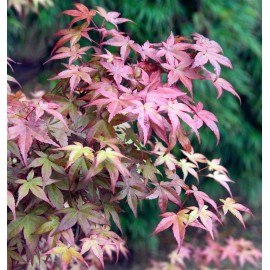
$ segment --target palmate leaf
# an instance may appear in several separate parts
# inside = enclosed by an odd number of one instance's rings
[[[61,220],[61,221],[58,228],[54,231],[53,235],[54,235],[59,232],[66,230],[72,227],[77,223],[79,224],[83,231],[86,235],[89,233],[90,229],[90,224],[105,224],[107,223],[105,219],[100,212],[96,211],[100,208],[97,206],[89,203],[85,203],[87,204],[78,205],[78,209],[69,207],[59,211],[56,213],[64,213],[65,215]]]
[[[119,18],[120,14],[121,13],[115,12],[106,12],[106,10],[105,9],[101,7],[97,7],[98,14],[103,17],[106,21],[112,23],[118,30],[118,26],[116,25],[126,22],[133,22],[129,19],[123,18]]]
[[[39,235],[35,234],[35,232],[40,225],[46,222],[46,220],[44,217],[37,215],[33,212],[28,214],[17,212],[17,218],[9,223],[7,229],[8,239],[12,239],[22,231],[23,231],[23,235],[26,242],[26,247],[29,252],[30,253],[26,253],[28,258],[32,259],[35,254],[36,250],[40,237]]]
[[[35,151],[35,152],[39,157],[33,160],[28,166],[30,168],[34,168],[41,167],[41,172],[43,183],[43,187],[51,183],[50,178],[53,170],[63,175],[65,175],[65,170],[61,166],[56,163],[56,160],[62,158],[63,156],[61,153],[48,155],[40,151]]]
[[[47,197],[46,193],[44,191],[40,186],[42,186],[43,185],[41,177],[38,177],[34,178],[34,172],[32,169],[28,175],[26,180],[24,179],[19,179],[14,182],[22,185],[18,188],[18,198],[16,206],[18,206],[19,202],[26,196],[28,195],[29,191],[30,191],[38,198],[50,204],[52,204],[51,203]]]
[[[37,121],[44,113],[45,112],[46,112],[62,122],[67,129],[69,129],[65,120],[61,113],[60,113],[55,109],[58,109],[60,106],[58,104],[50,102],[42,101],[44,100],[39,100],[39,102],[35,104],[35,110],[36,116],[35,120]]]
[[[161,212],[164,213],[167,209],[168,202],[169,200],[175,204],[179,206],[181,205],[180,196],[180,194],[174,189],[173,188],[175,187],[175,183],[173,182],[166,182],[162,181],[159,183],[154,184],[156,187],[148,194],[147,194],[146,198],[151,200],[154,199],[158,198],[158,204]]]
[[[40,119],[36,121],[31,117],[30,119],[26,120],[27,119],[17,118],[10,118],[9,121],[13,124],[12,126],[8,128],[8,139],[11,140],[17,139],[18,145],[24,161],[25,165],[27,165],[27,154],[33,142],[33,138],[41,142],[50,144],[51,145],[58,146],[48,135],[46,130],[47,130],[45,121],[44,121]]]
[[[69,145],[61,148],[53,149],[55,150],[70,151],[68,163],[66,167],[67,168],[73,164],[75,162],[82,156],[91,161],[95,160],[94,159],[93,149],[87,146],[84,147],[80,142],[74,142],[74,144],[73,145]]]
[[[219,54],[222,50],[222,49],[218,43],[203,36],[197,33],[193,34],[195,41],[196,39],[196,44],[192,45],[192,48],[198,51],[199,51],[196,56],[194,60],[194,62],[192,66],[194,68],[199,66],[203,66],[209,61],[213,66],[217,77],[219,77],[221,69],[220,64],[221,64],[230,68],[232,68],[232,64],[228,58],[224,56]]]
[[[46,252],[44,255],[57,254],[55,255],[61,254],[61,260],[62,270],[67,270],[70,263],[73,257],[76,258],[86,265],[88,268],[89,266],[82,256],[76,249],[76,248],[71,246],[67,246],[64,244],[60,242],[59,242],[57,246]]]
[[[167,42],[162,42],[162,46],[163,45],[158,52],[157,55],[159,57],[165,56],[166,60],[169,65],[173,65],[175,59],[182,61],[186,59],[189,59],[189,55],[184,51],[192,46],[190,45],[192,44],[184,43],[175,43],[175,41],[173,33],[172,32],[166,41]]]
[[[97,238],[98,239],[84,238],[80,240],[83,242],[81,253],[82,254],[84,254],[89,251],[96,256],[102,265],[103,269],[104,268],[104,264],[103,251],[102,246],[106,244],[106,240],[105,242],[102,238],[101,240]]]
[[[96,15],[96,11],[94,10],[90,10],[84,5],[79,3],[75,3],[74,6],[77,8],[72,10],[67,10],[61,13],[64,14],[69,15],[75,17],[71,22],[70,24],[70,28],[71,28],[73,24],[77,22],[82,20],[86,20],[88,24],[89,25],[92,20],[92,18]]]
[[[70,45],[72,46],[74,45],[83,37],[91,41],[91,39],[89,36],[88,31],[92,29],[93,28],[89,28],[87,23],[86,22],[81,25],[74,27],[76,28],[63,29],[59,31],[54,35],[57,36],[62,36],[58,41],[54,47],[51,54],[52,54],[60,47],[67,42],[70,41]]]
[[[87,51],[92,47],[88,46],[87,46],[80,48],[80,44],[75,44],[74,46],[68,47],[61,47],[58,49],[56,51],[57,54],[53,56],[44,63],[45,64],[50,61],[55,60],[63,59],[65,58],[69,58],[69,60],[68,64],[70,65],[78,59],[82,59],[82,55],[85,55]]]
[[[65,64],[62,65],[65,65],[67,69],[61,72],[56,76],[50,79],[51,80],[64,79],[69,78],[69,80],[71,95],[72,95],[76,87],[77,87],[81,80],[90,84],[92,83],[92,80],[90,75],[95,69],[89,67],[85,67],[76,65],[71,65],[69,66]]]
[[[213,228],[213,220],[218,221],[220,224],[221,222],[217,216],[212,212],[208,210],[207,211],[208,207],[209,206],[205,205],[200,209],[196,207],[187,207],[192,210],[190,213],[190,217],[192,217],[191,221],[189,218],[189,222],[191,222],[191,224],[193,220],[198,220],[196,219],[200,218],[200,220],[205,229],[209,232],[212,238],[213,239],[214,239]]]
[[[222,172],[215,171],[214,174],[209,174],[206,176],[212,178],[221,185],[228,191],[231,196],[232,196],[232,194],[230,188],[228,184],[228,182],[234,183],[235,182],[231,180],[225,173],[220,173]]]
[[[226,215],[228,211],[232,213],[242,224],[244,228],[246,227],[242,216],[240,212],[241,211],[245,212],[251,215],[252,215],[252,213],[250,209],[241,204],[237,203],[236,202],[233,198],[232,198],[229,197],[224,200],[225,199],[220,199],[220,200],[223,204],[223,209],[224,215]]]
[[[161,215],[163,218],[158,225],[152,234],[153,235],[154,235],[172,226],[173,234],[175,239],[176,239],[178,246],[178,252],[180,251],[185,235],[186,229],[186,225],[188,221],[188,213],[191,211],[188,209],[182,209],[184,210],[180,210],[177,214],[171,212],[167,212]]]
[[[112,150],[112,149],[108,147],[104,150],[101,150],[97,152],[96,156],[95,165],[91,167],[87,175],[84,180],[85,181],[89,179],[98,173],[104,168],[108,171],[109,175],[110,175],[111,181],[112,192],[114,193],[115,189],[115,186],[118,180],[119,176],[119,172],[124,176],[129,176],[130,174],[126,167],[124,166],[122,161],[120,159],[124,158],[128,159],[120,153]]]
[[[123,78],[127,80],[129,80],[131,75],[133,74],[133,69],[129,66],[124,64],[124,62],[116,59],[111,63],[105,62],[100,62],[101,65],[110,72],[110,75],[112,75],[117,85],[121,85],[119,84],[121,83]]]
[[[105,97],[103,98],[94,100],[89,104],[86,106],[99,105],[106,105],[107,107],[108,112],[110,113],[108,121],[111,122],[112,118],[117,114],[123,110],[123,108],[127,107],[127,106],[132,104],[132,100],[136,100],[137,98],[129,94],[125,94],[119,95],[120,94],[114,92],[108,91],[99,90],[98,92],[99,92]]]
[[[120,51],[121,59],[125,62],[130,53],[131,49],[135,52],[138,53],[142,54],[142,50],[140,45],[136,43],[128,37],[118,36],[116,36],[102,43],[104,45],[108,45],[117,47],[121,47]]]
[[[198,203],[200,211],[201,210],[202,210],[205,204],[203,203],[205,202],[209,203],[217,212],[218,210],[216,203],[205,193],[201,191],[198,191],[198,188],[196,186],[192,185],[192,190],[187,190],[185,194],[192,194],[195,198]]]

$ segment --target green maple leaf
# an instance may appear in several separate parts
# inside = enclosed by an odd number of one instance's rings
[[[61,174],[65,175],[65,173],[64,168],[58,165],[55,161],[55,160],[60,158],[63,156],[62,153],[54,154],[49,155],[39,151],[35,151],[35,153],[40,157],[35,159],[34,159],[28,167],[34,167],[32,168],[41,167],[41,173],[43,181],[43,185],[44,187],[49,184],[51,175],[53,170]]]
[[[29,191],[31,191],[34,195],[42,200],[47,202],[47,203],[51,204],[51,203],[47,197],[46,193],[44,191],[40,186],[44,185],[43,184],[42,179],[43,178],[39,177],[34,178],[34,172],[32,169],[28,175],[26,180],[24,179],[19,179],[15,181],[16,183],[21,184],[23,184],[19,187],[18,194],[18,198],[16,206],[17,206],[22,199],[26,196],[28,195]]]
[[[7,231],[8,239],[11,239],[23,231],[23,235],[26,242],[26,246],[29,252],[30,253],[26,253],[29,258],[32,259],[35,254],[36,249],[39,242],[39,240],[40,236],[36,234],[35,233],[38,228],[42,224],[46,222],[46,219],[38,214],[38,212],[33,211],[28,214],[23,213],[21,212],[17,212],[16,215],[17,219],[12,221],[8,224]]]
[[[90,230],[90,223],[99,224],[106,224],[106,221],[104,217],[97,211],[99,208],[98,206],[88,203],[85,204],[79,203],[76,208],[72,208],[70,207],[59,211],[56,213],[64,213],[65,215],[61,220],[59,227],[56,230],[53,234],[54,235],[64,230],[66,230],[70,228],[76,224],[77,223],[79,224],[85,234],[87,234]]]

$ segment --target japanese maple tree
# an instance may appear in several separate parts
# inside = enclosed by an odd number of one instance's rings
[[[64,11],[62,15],[71,16],[71,24],[56,33],[59,38],[48,61],[62,60],[63,69],[51,79],[58,83],[52,91],[41,92],[32,99],[26,97],[22,92],[8,93],[8,208],[8,269],[19,269],[30,263],[44,265],[51,270],[60,265],[65,270],[76,261],[82,269],[103,269],[106,260],[118,259],[119,254],[128,255],[125,240],[118,233],[110,230],[113,223],[122,231],[119,216],[126,202],[136,217],[139,202],[143,200],[156,200],[161,212],[161,221],[153,231],[153,235],[171,228],[178,245],[177,252],[182,252],[186,232],[192,227],[205,230],[214,238],[214,222],[221,222],[222,206],[224,215],[230,212],[245,226],[240,210],[252,214],[249,209],[234,200],[228,183],[232,182],[227,171],[220,163],[219,159],[209,159],[202,154],[195,152],[191,143],[193,139],[200,141],[201,127],[210,128],[218,143],[220,139],[216,116],[199,101],[195,101],[196,91],[193,86],[193,80],[209,80],[217,91],[219,98],[224,90],[240,98],[230,83],[220,77],[222,65],[232,69],[231,61],[224,56],[219,44],[197,33],[193,34],[191,39],[170,34],[167,40],[156,43],[139,44],[117,28],[123,23],[134,23],[128,19],[121,18],[119,12],[108,12],[102,8],[91,9],[76,2],[73,9]],[[219,199],[224,204],[219,205],[199,188],[202,170],[208,171],[207,181],[215,181],[227,190],[229,197]],[[171,151],[177,144],[183,153],[180,161]],[[170,202],[178,209],[175,213],[167,210]],[[236,260],[224,249],[223,257],[230,257],[233,264]],[[240,259],[241,264],[252,259],[247,256]],[[88,45],[83,47],[80,42],[83,38]],[[8,80],[18,83],[12,76]],[[234,245],[233,240],[228,240],[230,245]]]

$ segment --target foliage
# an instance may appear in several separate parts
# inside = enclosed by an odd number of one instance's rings
[[[163,270],[172,269],[177,270],[190,269],[191,265],[197,269],[206,270],[229,269],[225,266],[232,265],[234,269],[244,269],[243,267],[249,264],[256,268],[258,267],[258,263],[261,257],[261,252],[256,248],[254,246],[252,242],[242,238],[238,239],[234,239],[233,237],[228,237],[230,238],[225,239],[225,243],[222,244],[209,238],[206,238],[205,246],[198,246],[188,243],[182,246],[182,250],[179,254],[175,249],[168,255],[169,261],[164,261],[160,262],[153,260],[151,260],[152,267],[147,268],[147,270]]]
[[[223,162],[230,171],[233,178],[239,179],[233,187],[235,194],[241,194],[254,207],[260,206],[261,182],[261,35],[261,1],[225,1],[218,0],[192,1],[168,0],[164,1],[156,0],[127,1],[121,0],[112,1],[108,0],[82,0],[81,2],[91,6],[101,6],[110,10],[118,10],[127,17],[136,22],[136,24],[122,24],[119,28],[130,34],[140,43],[144,43],[144,41],[157,42],[166,38],[172,29],[176,35],[188,36],[193,31],[201,33],[221,43],[225,53],[233,62],[238,64],[234,67],[234,75],[230,80],[241,97],[242,101],[241,110],[236,101],[228,95],[222,96],[222,101],[227,110],[223,110],[222,106],[207,97],[215,94],[208,92],[210,85],[206,83],[195,83],[197,90],[197,98],[212,108],[218,118],[223,124],[220,129],[222,139],[217,149],[212,143],[212,137],[207,131],[201,134],[204,144],[195,146],[208,155],[214,152],[221,157]],[[25,86],[24,90],[31,89],[40,85],[41,89],[45,89],[48,84],[47,79],[52,73],[53,64],[42,66],[53,44],[52,35],[56,28],[63,28],[68,22],[68,16],[57,16],[61,11],[69,9],[75,1],[65,0],[53,0],[54,8],[44,8],[40,6],[38,15],[30,12],[27,16],[23,14],[19,15],[14,8],[8,8],[8,53],[12,58],[25,64],[17,67],[17,78]],[[209,183],[202,183],[209,193],[215,188]],[[215,189],[214,197],[222,194],[222,190]],[[222,70],[225,79],[230,76],[227,70]],[[175,148],[174,153],[178,157],[179,150]],[[33,75],[26,76],[31,69]],[[245,186],[241,185],[242,181],[245,181]],[[26,30],[31,28],[31,32]],[[243,168],[240,172],[239,167]]]
[[[191,227],[205,229],[213,237],[213,223],[220,220],[221,214],[214,200],[196,187],[204,176],[200,172],[208,169],[207,181],[216,181],[232,195],[227,182],[232,182],[227,172],[218,159],[209,160],[202,154],[194,152],[190,139],[194,137],[200,142],[201,127],[206,126],[214,133],[218,144],[220,137],[216,116],[205,108],[201,101],[194,101],[193,80],[208,81],[218,91],[218,98],[224,90],[240,98],[228,81],[220,77],[221,65],[232,68],[230,60],[222,54],[222,49],[219,44],[197,33],[193,34],[193,39],[171,34],[164,42],[138,44],[126,34],[118,30],[118,25],[132,21],[120,17],[119,12],[108,12],[99,6],[95,11],[79,3],[74,5],[74,9],[62,13],[73,17],[68,28],[59,30],[56,35],[61,36],[51,52],[55,54],[48,61],[66,59],[68,63],[63,63],[64,69],[50,80],[60,80],[54,89],[47,93],[41,92],[32,99],[27,98],[22,92],[8,93],[8,132],[9,166],[8,205],[11,211],[8,215],[8,246],[11,251],[9,259],[9,269],[15,269],[35,260],[36,255],[44,264],[56,268],[60,261],[63,270],[76,259],[82,270],[85,264],[93,269],[104,269],[104,261],[119,257],[120,253],[127,257],[125,241],[116,233],[111,230],[112,221],[122,231],[119,214],[126,202],[136,218],[139,201],[157,199],[162,219],[152,234],[156,234],[171,227],[180,252],[187,230]],[[251,213],[249,209],[238,203],[231,197],[222,200],[224,213],[231,212],[244,224],[240,211]],[[183,157],[179,160],[171,151],[179,143]],[[87,39],[90,46],[80,47],[79,41]],[[174,212],[166,211],[171,202],[178,210]],[[84,53],[92,58],[83,58]]]

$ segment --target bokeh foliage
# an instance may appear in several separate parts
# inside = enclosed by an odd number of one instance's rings
[[[261,205],[261,126],[262,122],[261,113],[262,87],[261,78],[261,2],[252,0],[191,0],[187,1],[181,0],[86,0],[82,1],[60,0],[53,0],[53,5],[46,8],[40,6],[39,12],[24,12],[20,14],[13,8],[8,9],[8,55],[13,59],[24,64],[16,66],[14,76],[23,84],[26,91],[38,89],[50,89],[51,86],[47,80],[59,69],[59,63],[49,63],[43,67],[43,63],[47,60],[55,41],[52,35],[61,28],[67,28],[69,19],[66,15],[59,16],[60,12],[70,8],[74,2],[81,2],[89,7],[101,6],[108,10],[115,10],[121,13],[123,17],[133,20],[136,24],[128,23],[122,26],[127,33],[140,43],[147,41],[158,42],[167,38],[171,31],[176,35],[188,36],[190,33],[197,32],[217,41],[222,47],[226,56],[230,59],[234,66],[234,70],[224,70],[221,76],[231,82],[243,100],[241,106],[236,98],[229,94],[224,93],[219,102],[212,98],[217,94],[211,85],[200,81],[194,87],[195,97],[203,101],[206,107],[217,115],[220,123],[221,141],[216,148],[214,136],[206,130],[202,136],[202,143],[195,149],[211,157],[221,157],[223,163],[228,169],[232,178],[236,182],[232,187],[234,192],[250,207],[255,209]],[[157,223],[153,217],[158,215],[158,208],[152,202],[143,206],[145,213],[141,213],[136,221],[127,213],[122,219],[124,229],[129,235],[130,242],[141,249],[146,238]],[[224,191],[215,184],[210,184],[203,180],[201,188],[206,191],[212,196],[218,196]],[[145,247],[155,250],[157,241],[153,239],[145,243]],[[179,157],[181,156],[179,148],[174,148],[173,153]]]

